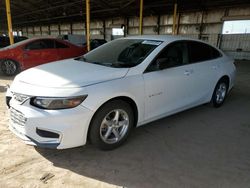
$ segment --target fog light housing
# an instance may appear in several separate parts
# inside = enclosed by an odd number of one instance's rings
[[[49,138],[59,138],[60,135],[57,133],[49,131],[39,129],[38,127],[36,130],[36,132],[40,137]]]

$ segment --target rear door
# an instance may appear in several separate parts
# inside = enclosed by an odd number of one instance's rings
[[[193,92],[190,93],[190,102],[199,104],[202,103],[207,102],[211,96],[211,94],[213,91],[217,81],[218,81],[218,72],[220,64],[220,59],[221,55],[220,52],[211,46],[207,44],[201,42],[195,41],[187,41],[188,48],[189,54],[189,64],[192,70],[192,76],[198,81],[194,81],[195,85],[192,85],[196,87],[192,87],[193,91]]]

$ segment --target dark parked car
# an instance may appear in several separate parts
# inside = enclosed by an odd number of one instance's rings
[[[84,35],[77,35],[73,34],[69,34],[67,35],[59,35],[58,38],[59,39],[65,40],[76,45],[80,46],[84,46],[86,47],[87,45],[86,40],[86,36]],[[90,42],[90,50],[92,50],[108,42],[104,39],[91,39]]]
[[[104,39],[92,39],[90,42],[90,49],[92,50],[108,42]]]
[[[90,50],[92,50],[108,42],[104,39],[91,39],[90,42]],[[83,46],[87,46],[87,43],[84,43]]]

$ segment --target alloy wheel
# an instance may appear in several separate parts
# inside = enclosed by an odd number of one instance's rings
[[[100,136],[103,141],[108,144],[114,144],[120,141],[126,134],[128,130],[129,124],[129,118],[128,113],[121,109],[116,109],[114,110],[113,110],[106,115],[103,120],[100,127]]]
[[[225,98],[227,90],[227,85],[223,82],[221,82],[217,88],[216,93],[216,102],[219,104],[223,102]]]
[[[3,63],[2,68],[2,70],[5,74],[10,75],[14,75],[17,70],[17,67],[15,62],[11,60],[5,60],[5,61],[1,63]]]

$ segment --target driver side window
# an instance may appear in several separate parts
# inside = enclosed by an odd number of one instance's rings
[[[40,40],[39,40],[32,42],[26,45],[25,49],[28,50],[37,50],[44,49],[45,48],[45,44]]]
[[[54,47],[54,41],[50,39],[44,39],[42,40],[37,40],[26,45],[25,49],[28,50],[36,50],[49,49],[53,49]]]
[[[152,45],[145,44],[139,43],[135,43],[126,48],[119,54],[118,61],[121,62],[132,64],[136,65],[142,62],[147,55],[148,54],[153,50]]]
[[[181,66],[187,64],[188,64],[188,51],[186,43],[182,41],[183,42],[177,42],[169,44],[166,48],[162,50],[153,62],[148,67],[146,72],[148,72],[160,70],[174,67]]]

